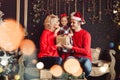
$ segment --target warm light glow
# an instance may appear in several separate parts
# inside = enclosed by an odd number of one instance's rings
[[[15,80],[19,80],[20,78],[20,74],[19,76],[18,74],[14,76]]]
[[[44,67],[44,66],[43,62],[38,62],[36,65],[37,68],[39,69],[43,69]]]
[[[24,39],[24,41],[23,39],[20,45],[20,49],[23,54],[24,55],[28,55],[26,56],[31,55],[35,52],[36,48],[35,45],[33,41],[28,39]]]
[[[118,45],[118,50],[120,50],[120,45]]]
[[[0,25],[0,47],[1,47],[6,51],[12,51],[18,49],[19,46],[21,42],[24,37],[25,33],[24,35],[24,31],[22,25],[18,22],[12,19],[4,19],[4,20]]]
[[[117,10],[113,10],[113,12],[115,15],[118,11]]]
[[[0,73],[2,73],[3,72],[3,68],[1,66],[0,68]]]
[[[120,25],[120,22],[118,22],[118,25]]]

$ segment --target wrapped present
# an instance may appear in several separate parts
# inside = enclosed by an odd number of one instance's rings
[[[70,37],[66,35],[58,35],[56,38],[56,44],[59,43],[63,44],[64,45],[70,44]]]

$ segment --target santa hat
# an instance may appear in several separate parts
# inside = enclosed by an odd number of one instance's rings
[[[60,18],[67,17],[68,18],[67,14],[65,13],[61,14],[60,13]]]
[[[71,15],[71,19],[73,19],[81,22],[81,24],[85,24],[85,21],[83,17],[80,12],[72,12]]]

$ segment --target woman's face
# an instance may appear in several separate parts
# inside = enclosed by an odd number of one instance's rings
[[[60,23],[58,18],[53,18],[55,19],[51,20],[51,24],[54,28],[58,28],[59,27],[59,23]]]
[[[66,26],[68,23],[67,17],[63,17],[62,19],[61,17],[61,22],[62,26]]]

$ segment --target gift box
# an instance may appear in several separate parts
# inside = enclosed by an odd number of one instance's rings
[[[56,44],[58,43],[62,43],[60,44],[64,45],[70,44],[70,37],[66,35],[58,35],[56,38]]]

